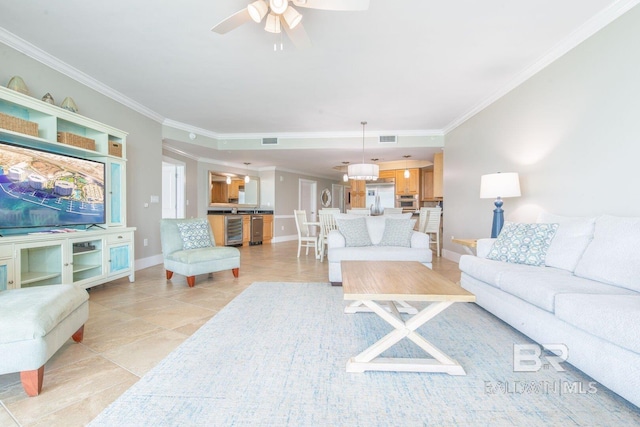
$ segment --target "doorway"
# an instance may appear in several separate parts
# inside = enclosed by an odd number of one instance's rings
[[[162,170],[162,218],[185,218],[186,201],[185,196],[185,164],[174,159],[163,157]]]
[[[315,181],[303,179],[299,179],[299,209],[307,211],[307,220],[311,222],[317,222],[317,202],[318,198],[317,191],[317,182]]]

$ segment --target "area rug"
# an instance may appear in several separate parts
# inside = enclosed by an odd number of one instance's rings
[[[467,372],[466,376],[427,373],[387,372],[347,373],[346,361],[393,329],[373,313],[344,314],[343,289],[324,283],[261,283],[251,285],[91,422],[91,426],[458,426],[542,425],[616,426],[640,424],[640,410],[565,363],[565,371],[542,369],[536,372],[513,372],[513,344],[532,344],[530,340],[474,304],[455,304],[419,329],[419,333],[461,364]],[[421,357],[421,349],[405,339],[383,355],[394,357]]]

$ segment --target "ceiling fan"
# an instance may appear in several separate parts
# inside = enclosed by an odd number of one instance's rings
[[[259,24],[266,16],[265,31],[273,33],[281,33],[281,28],[285,31],[296,47],[303,48],[310,46],[310,41],[301,23],[302,16],[292,5],[305,8],[335,11],[356,11],[367,10],[369,6],[369,0],[256,0],[244,8],[212,27],[212,31],[220,34],[224,34],[252,20]]]

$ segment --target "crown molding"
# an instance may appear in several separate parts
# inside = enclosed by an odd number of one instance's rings
[[[102,94],[147,117],[157,122],[162,123],[164,117],[143,105],[137,102],[66,63],[8,31],[0,27],[0,41],[10,47],[45,65]]]
[[[478,104],[465,114],[456,119],[443,128],[444,136],[517,87],[571,50],[628,11],[635,6],[640,3],[640,0],[618,0],[586,22],[535,62],[527,67],[506,85]]]

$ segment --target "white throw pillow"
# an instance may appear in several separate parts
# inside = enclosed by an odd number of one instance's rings
[[[545,262],[546,253],[559,225],[557,224],[532,224],[506,222],[488,254],[487,259],[495,260],[505,262],[531,265],[536,266],[543,266]]]
[[[537,223],[558,223],[559,227],[547,251],[545,262],[546,266],[558,268],[573,272],[587,247],[593,238],[596,217],[570,217],[551,214],[546,212],[541,212],[537,219]]]
[[[594,237],[587,247],[576,268],[574,275],[622,287],[640,292],[640,253],[637,248],[640,240],[640,218],[629,218],[604,215],[596,219]]]

